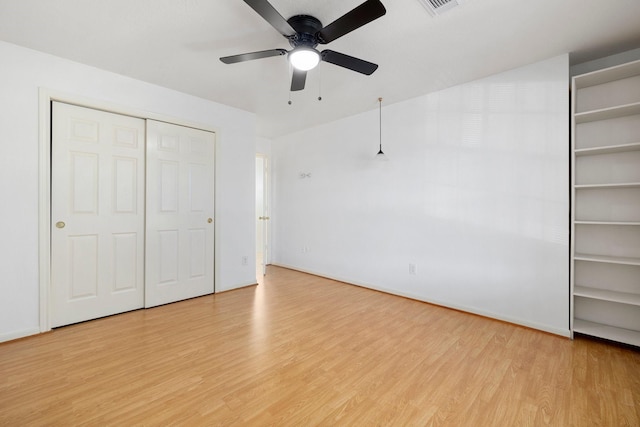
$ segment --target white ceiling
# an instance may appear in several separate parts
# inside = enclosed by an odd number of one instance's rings
[[[326,63],[309,72],[305,91],[289,93],[290,69],[284,56],[230,65],[219,62],[218,57],[276,48],[290,48],[286,40],[241,0],[0,0],[0,40],[42,51],[256,113],[259,136],[274,137],[376,108],[378,97],[383,97],[386,105],[568,52],[573,64],[640,47],[640,0],[470,0],[438,17],[432,17],[417,0],[382,0],[388,10],[385,16],[321,48],[328,48],[380,64],[373,76],[366,76]],[[327,25],[365,0],[271,0],[271,4],[286,18],[298,14],[311,14]]]

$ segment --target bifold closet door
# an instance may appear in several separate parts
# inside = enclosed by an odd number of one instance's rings
[[[214,292],[214,156],[215,134],[200,130],[147,119],[147,174],[145,296],[145,306],[150,307],[212,293]]]
[[[56,327],[144,307],[144,158],[145,120],[61,103],[52,102],[51,193],[51,326]]]

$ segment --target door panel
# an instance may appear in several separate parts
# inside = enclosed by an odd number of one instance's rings
[[[206,260],[207,253],[206,248],[206,229],[203,228],[199,229],[193,229],[189,230],[189,240],[190,244],[189,259],[190,261],[189,278],[192,279],[200,278],[205,276],[207,271]]]
[[[214,292],[214,225],[212,221],[214,210],[214,151],[215,137],[213,133],[156,121],[147,120],[147,216],[146,239],[147,256],[145,268],[146,274],[146,287],[145,306],[149,307],[207,294]]]
[[[114,275],[114,283],[113,290],[114,292],[131,290],[136,288],[137,284],[137,272],[139,268],[136,261],[138,252],[137,243],[137,237],[136,233],[118,233],[113,235],[113,251],[114,267],[113,271]]]
[[[80,236],[69,236],[68,241],[70,249],[69,259],[70,281],[70,291],[68,297],[70,301],[86,298],[98,296],[98,235],[86,235]]]
[[[53,114],[52,127],[51,278],[51,325],[55,327],[109,315],[142,307],[144,302],[144,145],[145,129],[144,120],[55,102],[52,107]]]
[[[114,211],[119,214],[135,214],[137,210],[137,195],[138,175],[137,171],[138,167],[136,159],[126,158],[117,158],[113,159],[113,169],[115,173],[113,177],[114,199]]]
[[[270,221],[268,201],[269,200],[268,191],[268,158],[261,154],[256,155],[256,216],[257,220],[256,225],[256,260],[260,267],[262,276],[266,275],[266,267],[269,262],[268,241],[269,219]]]

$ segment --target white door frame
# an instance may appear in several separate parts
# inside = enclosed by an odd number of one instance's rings
[[[145,119],[152,119],[216,133],[215,156],[215,165],[218,165],[218,149],[220,138],[219,130],[211,126],[148,112],[124,106],[96,100],[41,87],[39,93],[39,163],[38,228],[39,320],[40,333],[51,330],[50,314],[51,260],[51,241],[50,237],[51,229],[51,163],[51,101],[57,101],[114,113]],[[214,193],[214,227],[215,238],[214,247],[214,293],[219,279],[219,245],[220,225],[217,219],[218,205],[217,201],[218,173],[219,168],[215,166]]]

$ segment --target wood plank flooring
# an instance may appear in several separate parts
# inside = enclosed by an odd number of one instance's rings
[[[0,344],[0,426],[147,425],[408,426],[640,426],[640,351],[583,338],[573,340],[280,268],[270,267],[265,284],[56,329],[51,333]]]

